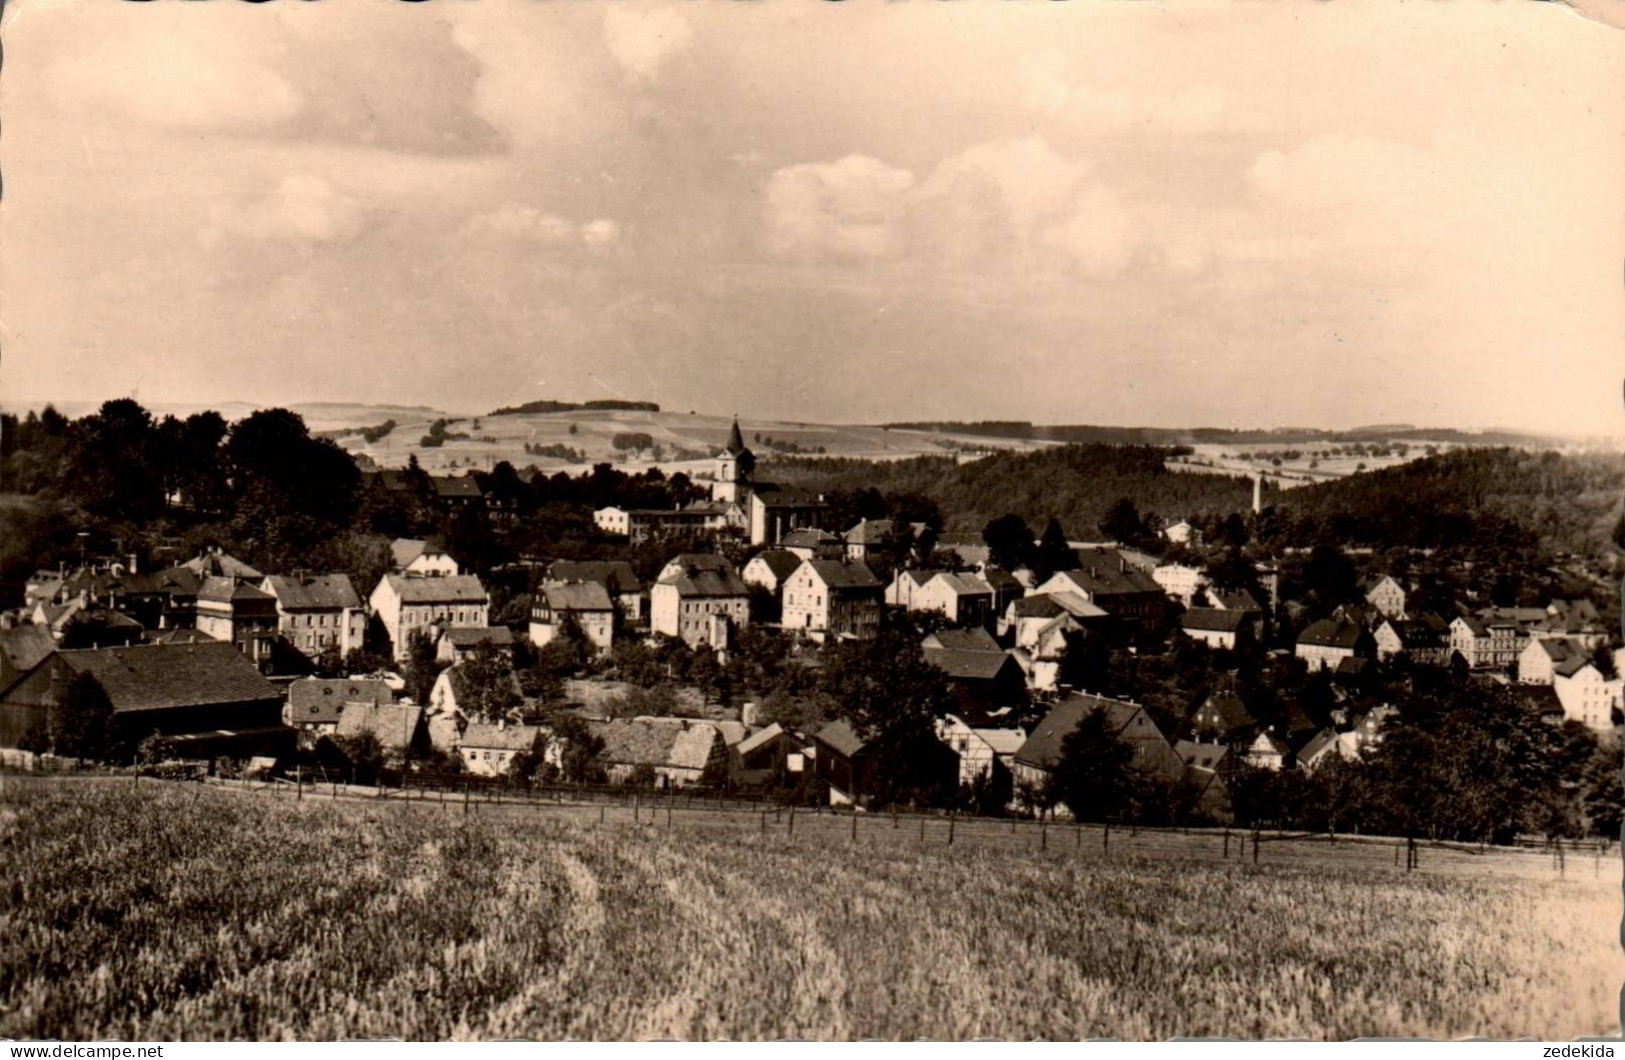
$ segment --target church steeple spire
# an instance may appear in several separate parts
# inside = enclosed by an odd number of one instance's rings
[[[738,420],[735,415],[724,451],[730,454],[736,455],[746,450]]]

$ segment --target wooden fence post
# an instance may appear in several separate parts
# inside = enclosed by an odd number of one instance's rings
[[[787,815],[787,837],[793,837],[793,830],[795,814],[795,806],[792,804]]]
[[[952,846],[954,842],[956,818],[950,814],[947,845]]]
[[[1103,857],[1109,855],[1110,820],[1106,820],[1104,824],[1102,851]]]
[[[1261,835],[1259,830],[1255,829],[1253,847],[1253,861],[1255,865],[1259,863]]]
[[[1040,824],[1041,847],[1041,851],[1047,851],[1047,823],[1041,819]]]
[[[640,794],[634,793],[633,805],[634,813],[634,823],[639,822],[640,802]]]
[[[856,807],[853,808],[851,820],[851,841],[855,843],[857,838],[858,816]]]
[[[465,818],[471,813],[470,802],[470,797],[469,782],[465,780],[463,787],[464,800],[463,801],[463,809]]]
[[[1227,826],[1224,832],[1224,858],[1228,861],[1230,842],[1230,832]]]

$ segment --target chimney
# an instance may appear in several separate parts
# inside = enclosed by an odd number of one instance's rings
[[[1255,474],[1252,507],[1253,512],[1257,514],[1261,512],[1261,507],[1263,474],[1260,472]]]
[[[128,572],[131,574],[139,573],[137,554],[133,552],[128,554]]]

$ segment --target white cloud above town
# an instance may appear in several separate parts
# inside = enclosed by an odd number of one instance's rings
[[[671,403],[824,419],[951,417],[1233,425],[1415,421],[1611,430],[1617,417],[1618,203],[1625,200],[1624,99],[1598,88],[1625,79],[1617,35],[1558,7],[1321,5],[1314,7],[960,4],[553,4],[486,0],[446,5],[124,5],[93,17],[87,5],[41,5],[7,18],[5,240],[0,246],[7,394],[95,398],[123,386],[133,364],[156,400],[407,400],[477,410],[543,377],[556,397],[655,390]],[[283,369],[293,347],[309,348],[308,375]],[[1527,365],[1554,363],[1531,390]]]

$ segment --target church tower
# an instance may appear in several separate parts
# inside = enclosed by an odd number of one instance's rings
[[[735,417],[726,445],[716,456],[715,483],[712,490],[712,500],[723,503],[741,503],[751,490],[754,470],[754,455],[744,444],[738,421]]]

